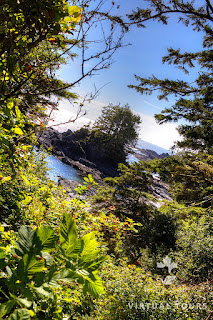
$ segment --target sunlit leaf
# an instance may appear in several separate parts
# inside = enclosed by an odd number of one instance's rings
[[[16,134],[21,135],[23,135],[23,132],[21,128],[17,126],[11,130]]]
[[[29,320],[31,318],[30,313],[27,309],[16,309],[13,313],[13,314],[9,316],[8,320]]]
[[[38,237],[41,241],[41,248],[40,246],[41,251],[50,251],[54,249],[55,247],[56,242],[58,238],[56,234],[55,236],[54,230],[50,227],[46,226],[42,226],[36,230],[36,233]]]
[[[15,300],[8,300],[7,302],[3,303],[0,304],[0,317],[2,320],[2,317],[9,313],[13,307],[15,303]]]

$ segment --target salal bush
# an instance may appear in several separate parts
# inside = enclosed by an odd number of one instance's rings
[[[181,320],[195,320],[206,319],[211,312],[212,306],[212,295],[210,283],[204,283],[195,285],[191,285],[186,283],[182,283],[177,279],[172,285],[167,285],[161,282],[162,274],[154,275],[150,272],[145,271],[140,267],[128,263],[126,259],[121,260],[119,264],[114,263],[113,259],[108,259],[102,271],[102,278],[106,292],[105,294],[100,296],[99,300],[95,304],[93,312],[89,316],[78,317],[78,319],[115,320],[168,320],[172,319]]]
[[[71,215],[65,214],[59,227],[59,231],[57,234],[54,229],[48,226],[42,226],[37,228],[27,225],[22,225],[16,236],[13,232],[5,232],[1,226],[0,251],[0,319],[7,319],[69,319],[71,316],[66,314],[67,310],[63,308],[63,297],[60,293],[62,292],[61,288],[73,288],[73,293],[71,289],[68,294],[72,295],[76,289],[82,291],[83,295],[89,294],[94,297],[98,297],[104,290],[101,280],[98,275],[98,269],[107,257],[100,255],[98,244],[93,233],[89,233],[80,238],[77,237],[77,232],[75,223]]]

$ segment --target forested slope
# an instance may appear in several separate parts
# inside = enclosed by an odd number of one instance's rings
[[[212,143],[212,34],[213,8],[208,0],[201,7],[195,7],[193,3],[176,1],[164,2],[149,1],[146,8],[139,8],[123,20],[102,8],[102,1],[74,1],[70,4],[64,0],[27,1],[3,0],[0,11],[0,101],[0,315],[1,319],[154,319],[210,319],[212,315],[213,238],[212,197],[213,166]],[[203,51],[195,53],[183,53],[171,48],[163,61],[179,66],[185,71],[196,62],[200,67],[200,73],[194,85],[178,80],[136,77],[139,83],[131,86],[141,93],[150,93],[154,90],[160,90],[160,98],[165,98],[173,92],[177,98],[175,105],[156,116],[159,122],[174,121],[184,118],[189,121],[178,128],[184,139],[177,145],[183,150],[175,156],[131,165],[119,164],[120,176],[106,178],[107,187],[99,188],[96,196],[86,201],[79,198],[69,198],[65,191],[47,178],[44,156],[35,155],[32,148],[37,144],[35,132],[44,128],[49,115],[58,105],[58,98],[78,99],[70,89],[83,78],[110,66],[112,53],[120,47],[123,35],[134,23],[141,27],[149,20],[156,19],[165,24],[172,13],[179,13],[186,26],[191,23],[204,33]],[[57,69],[70,58],[74,59],[80,49],[85,53],[87,30],[96,22],[104,19],[109,22],[109,38],[105,42],[106,47],[94,56],[83,60],[81,77],[70,84],[57,79]],[[162,180],[169,184],[173,201],[165,201],[158,209],[147,200],[157,201],[150,193],[153,182],[153,173],[158,173]],[[90,174],[77,190],[80,195],[92,187],[98,187]],[[112,134],[125,148],[125,139],[117,133],[117,128]],[[116,41],[112,41],[116,25],[122,31]],[[85,68],[85,62],[96,61],[89,70]],[[99,122],[96,129],[103,133],[104,127]]]

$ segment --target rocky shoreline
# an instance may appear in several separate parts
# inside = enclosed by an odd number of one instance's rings
[[[96,145],[90,145],[86,154],[81,145],[81,137],[77,134],[72,132],[71,130],[61,133],[52,128],[49,128],[44,131],[37,134],[37,138],[39,146],[42,146],[46,149],[51,149],[53,155],[63,162],[71,166],[79,172],[79,175],[83,177],[91,174],[94,180],[103,186],[103,178],[110,176],[114,177],[118,175],[117,166],[110,164],[104,159],[104,155],[101,155]],[[168,154],[164,154],[158,155],[155,151],[146,149],[132,148],[132,154],[136,159],[148,161],[157,158],[161,159],[168,156]],[[157,199],[172,200],[168,190],[168,185],[155,177],[153,185],[153,194]],[[58,184],[63,186],[69,192],[70,196],[76,195],[75,188],[79,183],[75,181],[71,181],[65,178],[59,177]],[[90,195],[94,194],[95,190],[91,190]]]
[[[37,134],[37,138],[39,146],[43,145],[42,146],[46,149],[51,149],[53,155],[57,156],[58,159],[74,168],[79,171],[81,176],[87,176],[88,174],[92,174],[93,178],[98,181],[108,176],[115,176],[118,174],[116,166],[111,164],[107,162],[104,156],[99,151],[96,145],[92,144],[85,147],[85,146],[81,139],[81,136],[76,133],[69,130],[65,132],[61,133],[56,130],[52,128],[49,128],[44,131]]]
[[[97,145],[93,144],[89,144],[85,145],[81,138],[82,138],[78,132],[72,132],[71,130],[61,133],[56,130],[52,128],[49,128],[37,134],[39,146],[43,145],[45,149],[51,149],[53,154],[58,157],[61,161],[69,165],[83,173],[83,175],[93,174],[96,179],[98,180],[108,176],[116,176],[118,173],[117,169],[117,165],[110,163],[105,155],[101,153]],[[157,158],[160,159],[170,156],[166,153],[159,154],[152,150],[147,149],[143,149],[135,147],[132,150],[131,154],[138,160],[142,160],[147,161],[152,160]]]

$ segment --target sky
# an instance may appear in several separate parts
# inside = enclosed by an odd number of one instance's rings
[[[95,120],[101,113],[101,108],[110,103],[123,105],[128,104],[133,111],[141,116],[142,122],[140,133],[140,137],[144,140],[168,149],[172,146],[174,142],[181,138],[176,130],[177,124],[173,123],[158,125],[154,119],[154,114],[159,113],[166,107],[172,106],[176,99],[171,96],[168,102],[158,100],[157,94],[149,95],[142,95],[134,90],[127,87],[130,84],[138,85],[133,75],[138,75],[142,77],[148,77],[154,74],[157,78],[182,79],[191,82],[195,79],[197,72],[196,68],[192,69],[189,75],[185,75],[182,71],[170,65],[162,64],[162,57],[167,54],[167,48],[172,47],[175,49],[181,48],[182,52],[186,51],[190,52],[199,51],[202,47],[202,34],[192,30],[192,27],[186,27],[181,23],[177,23],[177,16],[173,15],[169,20],[169,24],[166,26],[160,23],[149,21],[146,28],[141,28],[133,27],[123,40],[124,44],[132,43],[126,47],[120,48],[115,54],[113,58],[114,62],[109,69],[100,71],[97,75],[85,79],[72,90],[82,96],[84,96],[94,90],[94,84],[98,89],[102,88],[97,98],[89,103],[84,104],[84,110],[88,111],[85,118]],[[74,63],[70,63],[60,68],[60,75],[61,79],[72,82],[80,75],[80,60]],[[138,0],[129,1],[123,0],[120,4],[116,14],[121,15],[143,5],[144,1]],[[65,101],[60,101],[60,118],[66,119],[70,116],[64,110],[74,113],[76,108]],[[95,37],[97,31],[93,32],[91,37]]]

